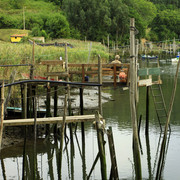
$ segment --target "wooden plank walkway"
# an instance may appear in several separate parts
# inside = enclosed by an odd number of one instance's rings
[[[31,118],[27,119],[16,119],[8,120],[4,120],[3,125],[6,126],[19,126],[30,125],[34,125],[34,118]],[[95,115],[81,115],[77,116],[66,116],[66,123],[71,123],[75,122],[73,123],[82,122],[91,122],[95,121]],[[62,123],[63,121],[63,117],[49,117],[47,118],[37,118],[36,121],[37,119],[37,124],[53,124]],[[103,119],[102,116],[99,118]]]

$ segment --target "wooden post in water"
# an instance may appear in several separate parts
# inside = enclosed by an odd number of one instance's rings
[[[22,118],[25,118],[23,119],[27,118],[27,83],[25,83],[22,87]]]
[[[161,178],[161,171],[163,164],[163,158],[165,153],[167,138],[168,129],[170,121],[171,114],[174,102],[174,100],[176,92],[177,85],[178,75],[180,63],[180,61],[178,61],[177,66],[176,72],[174,80],[174,84],[171,98],[168,112],[167,119],[165,126],[163,140],[161,146],[160,155],[159,157],[157,171],[156,176],[156,180],[162,179]]]
[[[86,82],[85,81],[85,71],[84,64],[82,64],[82,83]]]
[[[27,118],[27,108],[28,110],[27,106],[28,104],[27,101],[28,103],[27,92],[27,83],[25,83],[22,88],[22,118],[25,119]],[[25,179],[26,175],[25,171],[26,167],[26,140],[27,126],[25,126],[24,129],[24,137],[23,152],[23,156],[22,171],[22,179]]]
[[[175,56],[176,50],[176,42],[174,37],[173,42],[173,53]]]
[[[67,42],[65,45],[65,68],[66,72],[68,75],[66,79],[67,82],[69,82],[69,74],[68,61],[68,57],[67,46]],[[70,86],[71,85],[67,84],[67,88],[68,102],[68,107],[69,115],[71,115],[71,105],[70,90]]]
[[[34,109],[34,145],[33,160],[33,176],[34,178],[32,179],[37,179],[37,162],[36,147],[37,133],[37,103],[36,94],[35,97],[33,99],[34,107],[33,105]]]
[[[35,60],[34,51],[35,47],[35,43],[33,40],[33,45],[32,54],[32,58],[30,72],[30,79],[33,79],[34,77],[34,70]]]
[[[137,82],[137,78],[138,64],[138,57],[139,45],[139,41],[140,40],[136,39],[136,50],[135,65],[135,74],[136,72],[135,79],[135,83],[136,81],[135,86],[135,91],[136,105],[138,103],[139,99],[139,91]]]
[[[83,87],[80,87],[80,114],[83,115],[84,115],[84,111],[83,98]],[[81,122],[81,130],[82,136],[82,140],[85,141],[85,137],[84,126],[84,122]]]
[[[0,130],[0,151],[2,147],[2,140],[3,132],[3,128],[4,114],[4,81],[2,82],[1,95],[1,115]]]
[[[113,135],[112,131],[112,127],[109,127],[109,129],[107,131],[109,146],[111,161],[111,178],[109,179],[119,179],[118,175],[118,171],[116,157],[114,143]]]
[[[114,86],[115,88],[117,84],[116,81],[116,64],[113,64],[113,68],[114,76],[113,74],[114,78]]]
[[[147,86],[146,89],[146,122],[145,133],[146,137],[149,133],[149,90],[150,86]]]
[[[130,23],[130,58],[131,56],[130,65],[130,102],[131,116],[133,131],[133,152],[135,168],[136,179],[138,180],[142,180],[141,167],[140,151],[138,135],[137,118],[136,110],[135,97],[135,83],[138,83],[134,81],[136,80],[135,78],[136,74],[135,69],[135,23],[134,18],[131,18]]]
[[[62,157],[63,147],[64,133],[65,126],[66,120],[67,105],[67,94],[65,94],[64,103],[64,107],[63,120],[61,129],[61,133],[60,146],[60,165],[59,166],[60,170],[59,168],[60,176],[61,178],[62,161]]]
[[[98,57],[98,83],[101,84],[102,84],[102,67],[101,58],[99,54]],[[102,101],[101,97],[102,93],[102,86],[98,86],[98,97],[99,111],[100,114],[103,115],[102,106]]]
[[[98,144],[99,152],[100,156],[101,170],[101,177],[103,178],[100,178],[106,180],[107,178],[106,163],[106,159],[104,147],[103,137],[104,133],[103,133],[101,128],[100,125],[100,119],[99,114],[97,111],[95,115],[96,123],[97,134]]]
[[[109,52],[110,52],[109,47],[109,35],[108,33],[107,39],[108,51]]]
[[[58,91],[58,86],[55,86],[54,89],[54,117],[57,117],[57,112],[58,100],[58,96],[57,89]],[[55,124],[54,129],[54,134],[58,133],[57,132],[57,124]]]
[[[51,90],[51,85],[50,87],[47,83],[47,87],[46,102],[46,117],[50,117],[51,115],[51,108],[50,105],[51,107],[50,103],[51,95],[50,96]],[[48,124],[46,124],[46,136],[48,136],[50,129],[50,125]]]

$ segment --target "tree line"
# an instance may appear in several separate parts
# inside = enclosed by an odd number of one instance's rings
[[[0,9],[2,13],[0,15],[0,28],[23,28],[22,19],[22,9],[26,6],[26,29],[32,30],[32,36],[38,36],[42,35],[46,37],[55,38],[68,38],[83,39],[86,37],[87,40],[98,41],[106,40],[108,36],[111,41],[115,41],[121,44],[129,44],[129,21],[131,17],[135,18],[135,21],[137,33],[137,38],[145,38],[154,41],[159,41],[167,39],[180,38],[180,21],[179,0],[102,0],[32,0],[34,1],[26,0],[4,0],[0,2]],[[34,7],[39,7],[39,9],[33,10]],[[6,1],[6,5],[2,4]],[[9,12],[13,13],[13,17]]]

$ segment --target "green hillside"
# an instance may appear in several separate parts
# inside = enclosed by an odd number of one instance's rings
[[[0,29],[24,29],[24,21],[26,29],[31,31],[31,36],[45,36],[46,39],[66,38],[81,39],[81,40],[85,39],[93,41],[98,41],[107,43],[107,36],[109,36],[110,44],[111,45],[115,42],[122,45],[129,44],[129,21],[131,17],[135,18],[136,29],[138,30],[138,34],[136,36],[137,39],[145,38],[152,41],[170,40],[174,38],[178,39],[180,36],[180,21],[179,0],[174,0],[170,1],[164,0],[120,0],[66,0],[0,0]],[[147,35],[147,29],[151,29],[150,30]],[[4,39],[4,37],[0,37],[0,39]]]
[[[14,29],[0,29],[0,40],[8,42],[10,42],[10,36],[14,34],[27,34],[31,31],[27,30],[24,30]]]

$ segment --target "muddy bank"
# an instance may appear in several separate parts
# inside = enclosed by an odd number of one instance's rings
[[[3,135],[2,148],[3,148],[15,145],[24,141],[23,132],[23,127],[5,127]],[[93,110],[93,111],[98,109],[98,88],[85,88],[83,92],[83,99],[84,109],[89,109]],[[79,114],[80,100],[79,93],[79,89],[74,89],[72,90],[71,91],[71,103],[72,109],[74,114]],[[63,111],[62,110],[64,106],[64,95],[60,96],[58,96],[58,114],[61,115]],[[38,99],[37,105],[38,103],[38,108],[45,111],[45,104],[46,98],[45,96]],[[111,94],[103,92],[102,93],[102,103],[105,103],[111,100],[112,100],[111,95]],[[54,101],[52,97],[51,99],[51,104],[53,105],[54,103]],[[53,106],[52,106],[51,110],[51,114],[53,114]],[[92,113],[93,112],[89,113],[92,114]]]

